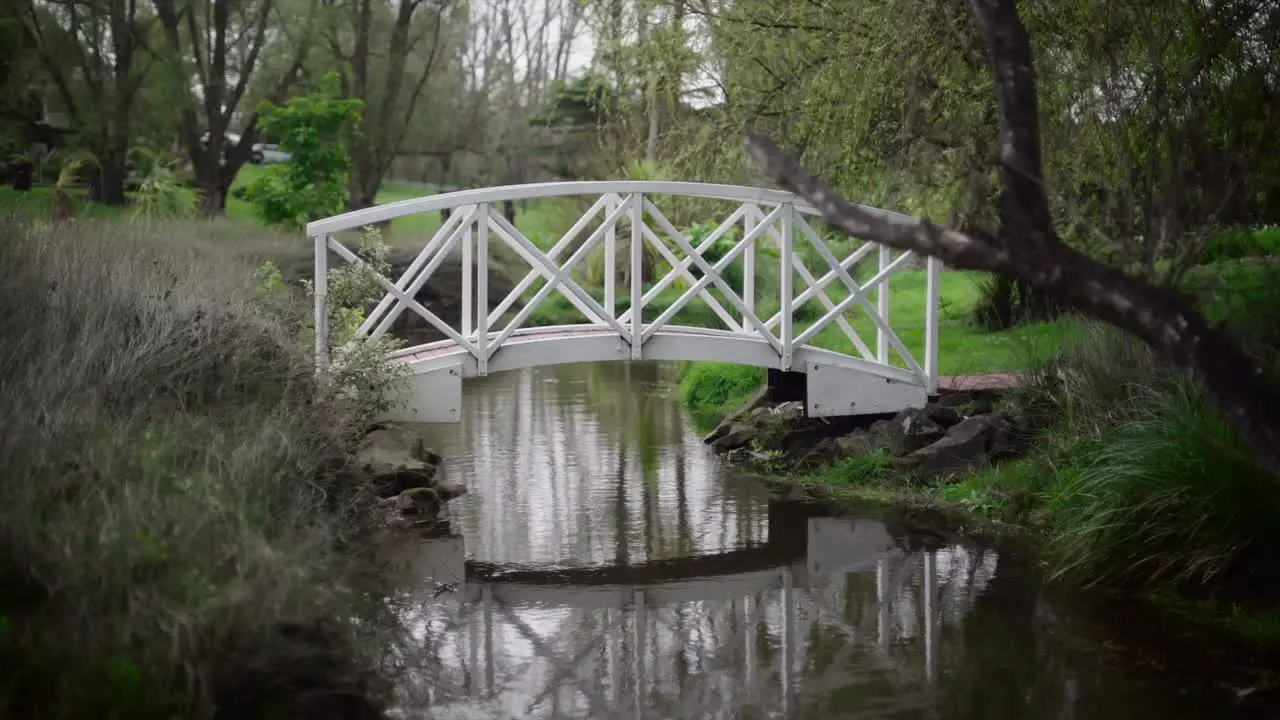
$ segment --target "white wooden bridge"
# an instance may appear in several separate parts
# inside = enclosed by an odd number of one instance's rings
[[[914,256],[867,243],[838,255],[808,221],[819,212],[785,191],[689,182],[550,182],[544,183],[460,191],[373,207],[310,223],[306,228],[315,250],[316,356],[322,373],[331,365],[327,277],[331,252],[349,263],[364,263],[337,239],[340,233],[411,215],[452,211],[398,280],[375,276],[386,293],[359,330],[362,339],[383,336],[402,313],[409,309],[445,336],[445,340],[399,349],[393,357],[412,369],[413,391],[406,407],[390,418],[434,422],[459,422],[462,379],[525,367],[611,360],[671,360],[727,362],[805,374],[806,411],[813,417],[887,413],[922,405],[937,386],[937,346],[940,264],[927,259],[925,316],[923,364],[917,361],[890,324],[889,283]],[[542,250],[501,214],[503,202],[585,196],[597,199],[550,249]],[[461,253],[462,317],[456,328],[414,299],[447,258]],[[734,207],[712,232],[696,243],[658,208],[664,200]],[[495,254],[508,250],[531,267],[527,274],[495,305],[488,291]],[[553,293],[560,293],[582,316],[582,323],[537,327],[524,326]],[[675,324],[677,314],[696,299],[706,303],[723,328]],[[832,325],[841,329],[856,356],[814,347],[815,336]],[[870,346],[848,322],[853,311],[863,311],[875,325],[875,340]],[[686,288],[651,320],[643,312],[659,295],[673,286]],[[670,270],[646,284],[646,243]],[[855,281],[855,267],[878,249],[878,270],[864,282]],[[719,260],[703,257],[713,245],[741,229],[741,237]],[[601,279],[588,283],[584,260],[595,251],[603,254]],[[825,312],[805,327],[796,317],[799,307],[817,300]],[[777,287],[764,292],[756,285],[766,263],[776,266]],[[736,284],[726,271],[735,265],[742,270]],[[827,288],[838,281],[839,301]],[[805,262],[824,265],[819,276]],[[630,238],[619,243],[623,224]],[[766,316],[764,306],[778,308]]]

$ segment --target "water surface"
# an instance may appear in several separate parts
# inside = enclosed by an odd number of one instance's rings
[[[462,424],[429,428],[431,443],[445,455],[450,480],[466,483],[470,493],[451,504],[452,536],[405,544],[396,554],[415,637],[401,689],[401,714],[409,717],[544,718],[1066,718],[1097,719],[1230,717],[1233,708],[1217,706],[1170,675],[1108,654],[1109,632],[1071,602],[1043,590],[1033,562],[1020,554],[888,527],[875,517],[823,517],[811,508],[773,502],[761,484],[735,476],[705,447],[682,415],[673,391],[677,367],[614,363],[564,366],[501,374],[467,383]]]

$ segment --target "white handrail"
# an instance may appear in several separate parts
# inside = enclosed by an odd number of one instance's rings
[[[567,181],[512,185],[461,191],[404,200],[354,211],[309,223],[305,229],[308,236],[337,233],[407,216],[484,203],[587,195],[626,194],[664,195],[771,205],[792,204],[796,211],[810,215],[821,215],[817,209],[800,201],[796,195],[785,191],[734,185],[687,182],[645,181]],[[860,206],[865,211],[895,220],[910,221],[908,216],[877,208]]]
[[[612,330],[629,347],[629,357],[642,360],[646,342],[665,329],[718,333],[723,331],[670,325],[688,302],[701,297],[735,337],[750,336],[777,353],[777,370],[791,370],[795,352],[833,323],[847,336],[862,359],[887,372],[891,349],[905,362],[907,375],[933,392],[937,386],[940,263],[928,260],[924,363],[917,362],[890,325],[887,283],[914,254],[881,252],[877,274],[863,284],[854,280],[853,266],[874,248],[869,243],[840,258],[805,219],[819,212],[790,193],[761,188],[686,182],[617,181],[544,183],[469,190],[407,200],[348,213],[308,224],[307,230],[315,245],[316,362],[322,373],[330,363],[327,335],[327,256],[331,251],[352,264],[364,263],[335,237],[337,233],[404,216],[455,209],[398,280],[374,278],[387,293],[360,327],[359,335],[371,338],[384,334],[404,311],[415,313],[475,358],[478,374],[486,374],[488,362],[551,293],[563,295],[594,327]],[[511,200],[595,195],[599,199],[549,251],[543,251],[496,211],[494,204]],[[463,319],[458,330],[415,300],[417,293],[459,243],[463,260]],[[738,207],[697,243],[673,225],[650,198],[659,195],[738,202]],[[492,309],[488,300],[488,274],[491,239],[511,249],[531,266],[528,275]],[[757,315],[755,301],[756,244],[764,241],[779,248],[778,312],[766,320]],[[603,246],[605,271],[603,300],[595,297],[572,276],[573,268],[598,246]],[[646,240],[672,268],[645,289],[641,279]],[[843,315],[855,305],[866,312],[876,327],[876,348],[871,350]],[[688,286],[650,322],[642,318],[645,306],[678,279]],[[826,311],[807,327],[795,328],[795,309],[816,296]],[[616,312],[617,260],[628,270],[630,303],[624,312]],[[714,262],[702,254],[728,233],[741,228],[742,238]],[[545,283],[503,328],[496,325],[539,277]],[[810,245],[827,269],[818,278],[809,270],[797,248]],[[629,257],[619,257],[617,224],[625,219],[631,224]],[[721,273],[740,258],[747,273],[738,287]],[[885,210],[866,208],[890,223],[903,222],[907,216]],[[828,296],[826,287],[834,282],[849,292],[838,303]],[[600,222],[580,244],[577,238],[603,213]],[[721,292],[728,309],[708,290],[713,286]],[[670,249],[659,233],[676,245]]]

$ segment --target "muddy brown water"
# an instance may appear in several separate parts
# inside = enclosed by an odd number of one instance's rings
[[[771,501],[765,486],[736,475],[707,449],[681,412],[675,390],[677,366],[615,363],[525,370],[468,382],[462,424],[418,428],[445,457],[449,480],[466,483],[470,494],[450,503],[451,536],[405,542],[393,552],[403,616],[413,630],[412,646],[401,653],[397,716],[429,718],[1016,718],[1091,719],[1253,717],[1207,680],[1170,670],[1144,653],[1118,650],[1127,642],[1103,609],[1045,588],[1032,557],[1007,548],[958,543],[888,527],[874,516],[833,516],[811,507]]]

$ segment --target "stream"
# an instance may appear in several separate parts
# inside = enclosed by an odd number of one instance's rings
[[[683,416],[675,393],[679,368],[673,365],[615,363],[538,368],[467,381],[462,423],[421,429],[445,460],[447,477],[469,489],[448,507],[452,535],[400,544],[391,557],[414,642],[401,661],[397,715],[418,718],[1042,718],[1067,719],[1242,717],[1223,699],[1154,664],[1114,649],[1122,643],[1106,610],[1044,587],[1034,559],[1014,549],[950,541],[870,516],[828,516],[811,506],[775,501],[760,482],[737,476],[709,450]]]

